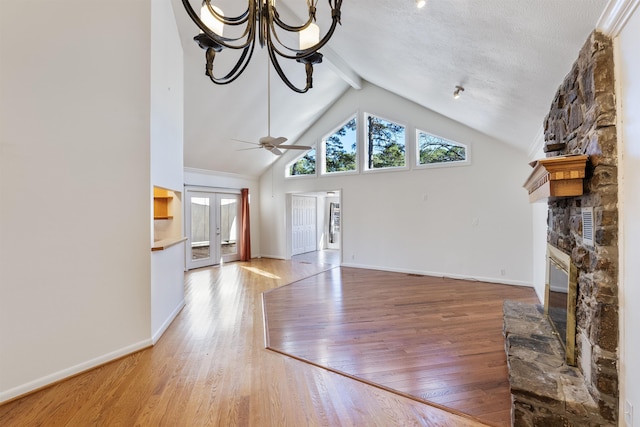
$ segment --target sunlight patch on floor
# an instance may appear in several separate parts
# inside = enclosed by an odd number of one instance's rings
[[[258,274],[265,277],[273,279],[280,279],[282,278],[272,273],[253,267],[247,266],[243,266],[240,268],[242,268],[256,274]]]

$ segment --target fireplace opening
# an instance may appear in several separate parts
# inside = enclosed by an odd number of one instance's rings
[[[570,256],[548,243],[547,248],[547,259],[544,313],[553,327],[565,351],[566,363],[572,366],[576,366],[575,353],[576,329],[577,274],[577,270],[571,261]]]

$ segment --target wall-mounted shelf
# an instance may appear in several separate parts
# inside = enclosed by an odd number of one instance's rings
[[[159,188],[154,188],[154,219],[162,220],[171,219],[174,217],[170,214],[169,206],[170,202],[173,198],[167,191]]]
[[[534,169],[526,181],[523,187],[529,192],[529,200],[531,203],[544,200],[550,197],[564,197],[579,196],[583,194],[583,183],[588,156],[584,155],[570,155],[541,159],[531,163]]]

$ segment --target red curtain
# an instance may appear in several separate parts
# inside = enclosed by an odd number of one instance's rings
[[[249,189],[244,187],[241,191],[241,208],[240,225],[241,229],[240,246],[240,261],[249,261],[251,258],[250,227],[249,202]]]

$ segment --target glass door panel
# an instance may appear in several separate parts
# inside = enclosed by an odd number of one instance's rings
[[[216,197],[215,193],[187,191],[186,213],[189,242],[187,246],[187,268],[190,269],[214,265],[220,263],[219,245],[217,244],[216,227]]]
[[[238,235],[239,237],[239,218],[240,196],[226,194],[218,196],[220,212],[219,232],[220,234],[220,254],[224,262],[239,260]]]
[[[210,232],[210,202],[208,197],[194,197],[191,197],[191,232],[190,236],[191,246],[191,260],[199,260],[211,257]]]

